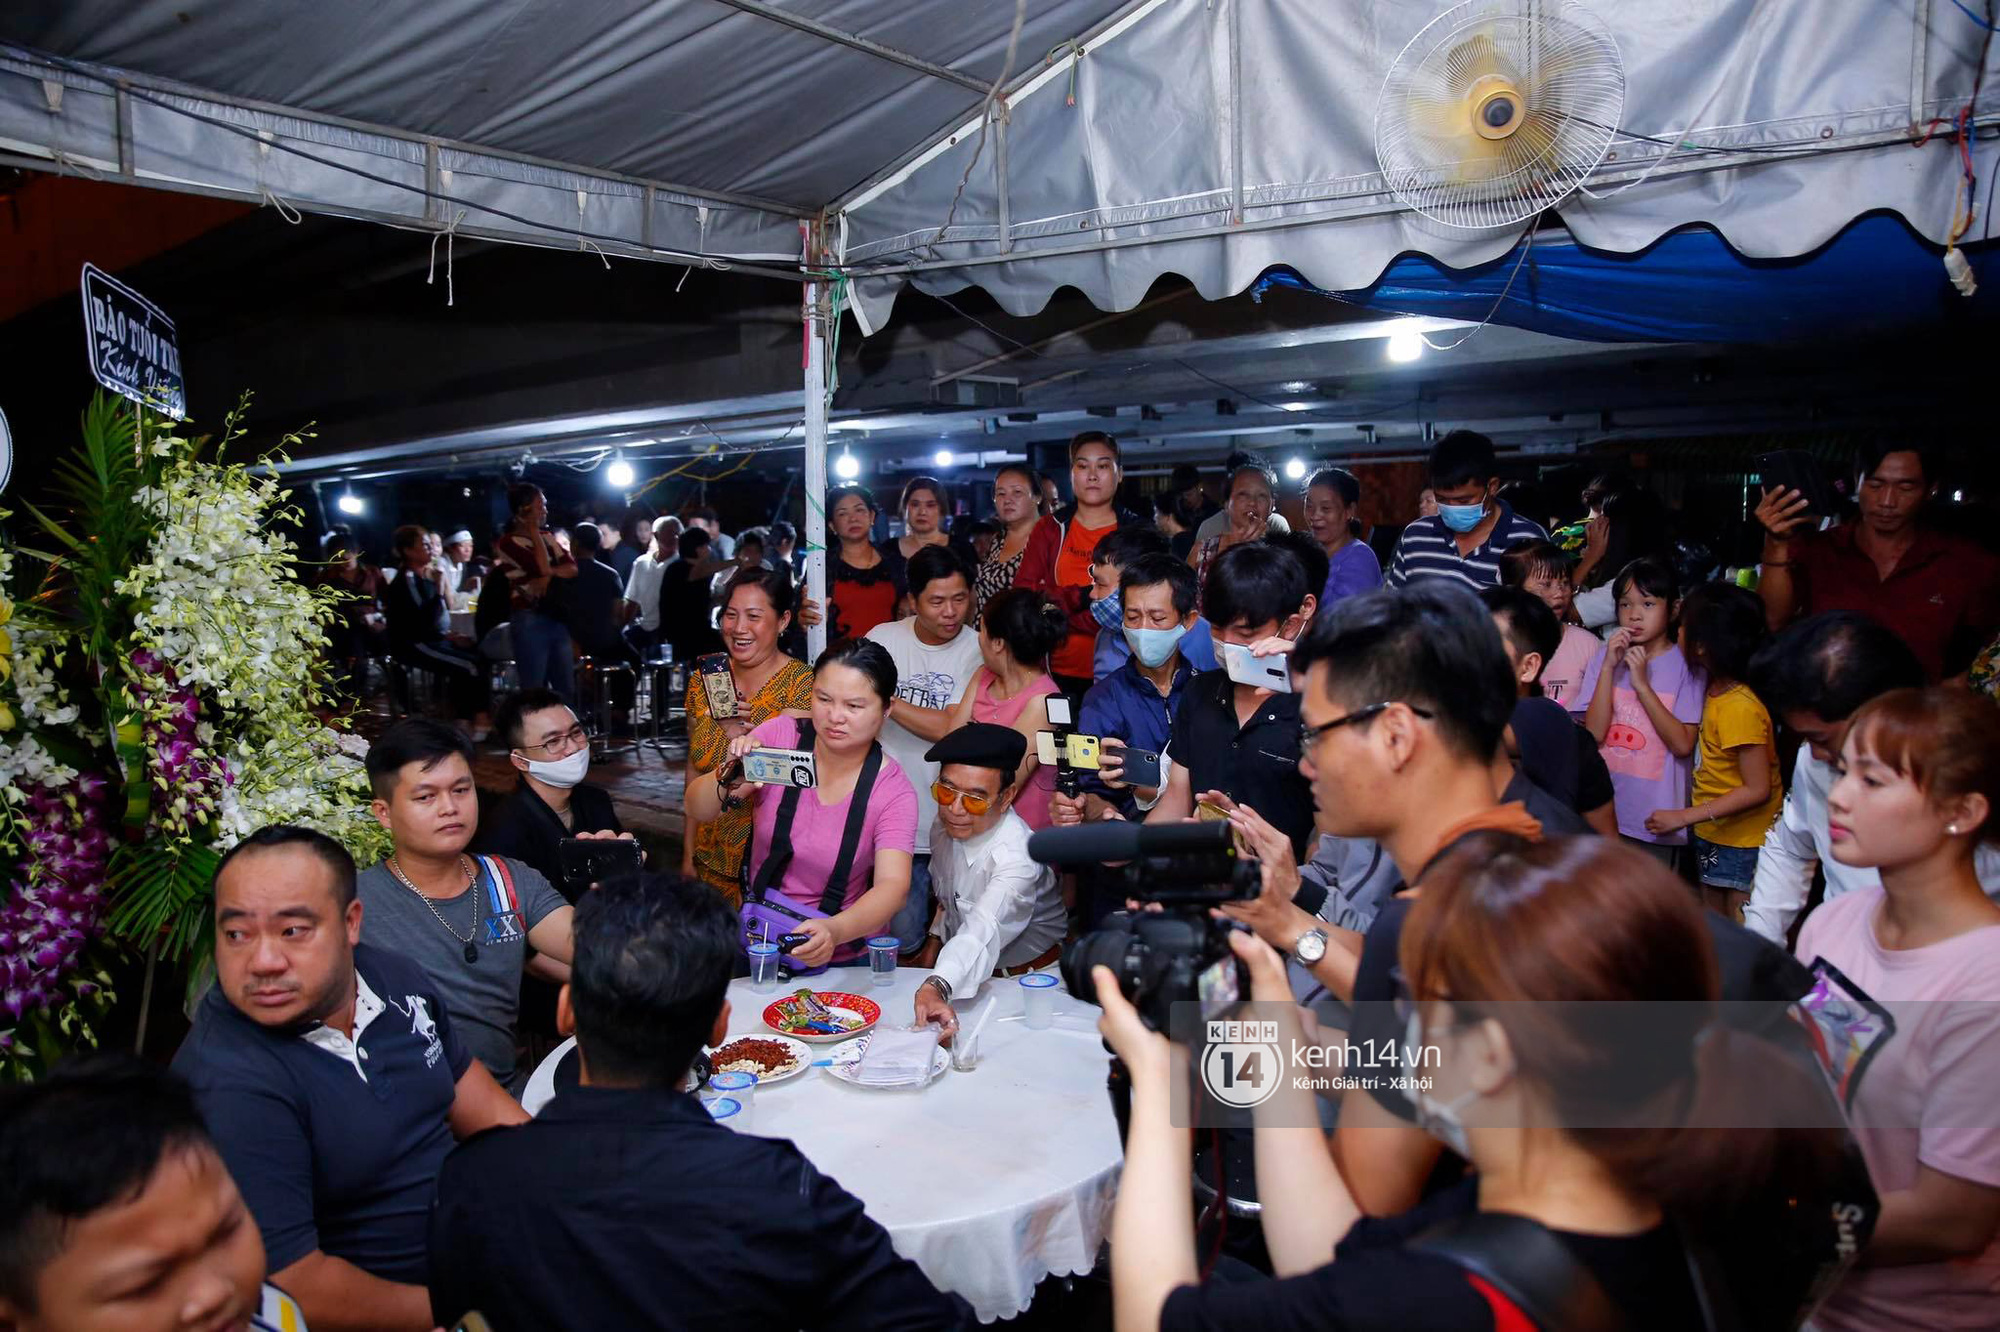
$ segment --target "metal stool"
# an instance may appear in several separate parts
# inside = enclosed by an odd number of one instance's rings
[[[648,678],[649,710],[649,732],[645,743],[663,756],[669,758],[684,758],[689,744],[685,718],[686,667],[668,660],[649,662],[643,668]]]
[[[640,745],[636,716],[637,694],[637,674],[630,665],[620,662],[599,663],[585,656],[579,663],[579,694],[587,684],[592,704],[593,733],[590,746],[593,760],[603,759],[613,753],[636,752]],[[614,704],[621,686],[630,699],[624,741],[617,740],[614,735]]]

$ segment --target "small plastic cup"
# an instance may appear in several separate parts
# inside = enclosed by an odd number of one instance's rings
[[[747,1127],[745,1109],[742,1103],[731,1097],[718,1097],[704,1103],[712,1119],[739,1131],[743,1130]]]
[[[759,1082],[757,1075],[745,1072],[724,1072],[714,1074],[710,1077],[707,1089],[710,1094],[710,1100],[735,1100],[741,1107],[739,1128],[747,1128],[754,1114],[755,1093]]]
[[[1030,973],[1020,977],[1018,982],[1023,1000],[1024,1024],[1030,1029],[1039,1030],[1050,1028],[1053,1020],[1057,978],[1049,973]]]
[[[951,1067],[958,1072],[970,1072],[977,1068],[979,1060],[977,1041],[973,1028],[961,1024],[949,1048]]]
[[[869,938],[867,943],[872,985],[879,987],[894,984],[901,942],[896,936],[882,935]]]
[[[758,942],[748,945],[747,950],[751,972],[750,989],[759,992],[772,992],[777,988],[779,965],[779,944],[766,942]]]

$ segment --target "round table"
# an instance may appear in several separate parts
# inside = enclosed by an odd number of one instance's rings
[[[1104,1084],[1109,1060],[1095,1029],[1096,1008],[1058,992],[1054,1027],[1032,1032],[1021,1022],[1019,988],[1012,980],[989,980],[981,987],[978,1003],[1002,1005],[982,1034],[980,1067],[969,1073],[950,1071],[922,1090],[873,1090],[847,1085],[818,1067],[756,1091],[750,1132],[791,1139],[819,1169],[862,1200],[869,1215],[886,1229],[896,1250],[916,1263],[939,1288],[966,1297],[983,1323],[1025,1312],[1041,1279],[1089,1272],[1105,1235],[1123,1157]],[[838,968],[811,980],[815,989],[846,989],[876,1000],[886,1022],[910,1022],[914,991],[927,971],[903,967],[892,985],[872,988],[866,968]],[[730,1036],[768,1033],[760,1014],[769,1003],[804,981],[759,995],[740,979],[729,986]],[[525,1090],[522,1103],[533,1114],[554,1094],[554,1069],[571,1046],[567,1043],[542,1061]],[[959,1003],[962,1027],[980,1017],[972,1002]],[[815,1047],[823,1059],[835,1046]]]

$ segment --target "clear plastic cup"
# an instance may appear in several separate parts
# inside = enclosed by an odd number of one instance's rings
[[[900,948],[900,941],[896,936],[882,935],[869,938],[867,944],[872,986],[886,986],[894,983]]]
[[[779,944],[758,941],[749,945],[747,949],[751,971],[749,988],[758,992],[772,992],[777,988],[779,965]]]
[[[978,1066],[979,1058],[976,1035],[972,1027],[961,1024],[953,1039],[949,1049],[951,1065],[954,1070],[960,1072],[971,1072]]]
[[[705,1106],[710,1114],[712,1119],[739,1131],[746,1128],[744,1108],[741,1102],[729,1097],[718,1097],[705,1102]]]
[[[1058,979],[1054,975],[1046,973],[1031,973],[1020,977],[1018,982],[1022,995],[1025,1026],[1036,1031],[1051,1027],[1054,1015],[1054,1004]]]
[[[755,1094],[759,1080],[755,1074],[744,1072],[724,1072],[712,1074],[706,1087],[711,1103],[716,1100],[732,1100],[740,1104],[739,1122],[735,1126],[741,1129],[747,1129],[754,1115]]]

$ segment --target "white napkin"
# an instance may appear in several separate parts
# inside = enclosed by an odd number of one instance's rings
[[[930,1078],[940,1030],[934,1025],[926,1024],[923,1028],[914,1030],[878,1027],[872,1032],[856,1069],[856,1080],[864,1085],[880,1087],[920,1085]]]

